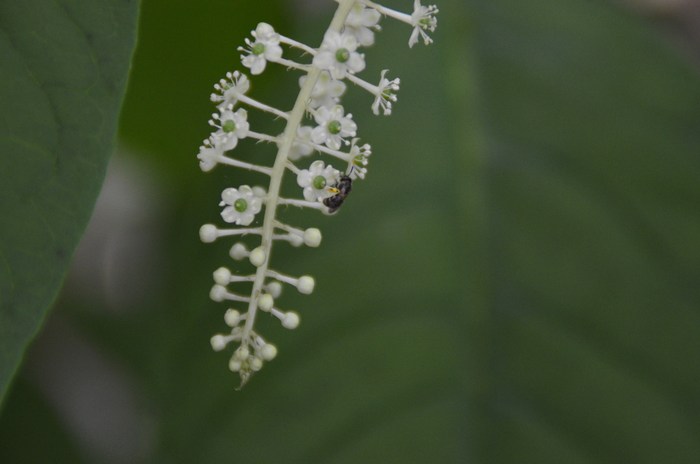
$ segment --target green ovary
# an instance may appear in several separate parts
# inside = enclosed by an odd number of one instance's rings
[[[222,130],[227,133],[235,132],[236,128],[236,123],[232,120],[227,120],[223,122],[222,126]]]
[[[328,132],[331,134],[336,135],[340,133],[342,129],[342,125],[341,125],[340,121],[336,120],[332,120],[334,121],[330,121],[327,125]]]
[[[240,198],[235,201],[233,205],[235,210],[240,213],[244,212],[248,209],[248,204],[246,200],[242,198]]]
[[[265,52],[266,46],[262,43],[255,43],[251,49],[251,50],[254,55],[261,55]]]
[[[338,62],[343,63],[347,62],[350,56],[350,51],[345,48],[340,48],[335,52],[335,57]]]
[[[326,179],[322,176],[315,176],[312,182],[314,188],[318,190],[319,190],[323,189],[326,185]]]

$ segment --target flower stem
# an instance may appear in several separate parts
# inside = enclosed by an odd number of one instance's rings
[[[304,44],[290,38],[280,35],[280,42],[299,49],[313,56],[317,51],[309,47]]]
[[[348,73],[346,77],[353,83],[358,86],[362,88],[371,94],[375,96],[379,94],[379,87],[375,86],[352,74]]]
[[[392,9],[384,7],[369,0],[361,0],[365,5],[372,8],[376,10],[381,14],[395,19],[405,23],[412,26],[413,25],[411,15],[396,11]]]
[[[247,313],[248,315],[242,334],[242,343],[247,344],[250,339],[256,317],[258,299],[267,274],[272,248],[274,227],[276,223],[276,213],[281,183],[287,164],[288,156],[307,107],[313,89],[321,72],[318,68],[312,66],[297,97],[295,104],[288,117],[286,126],[279,144],[278,152],[273,167],[269,186],[264,218],[261,246],[265,252],[265,260],[257,269]],[[328,29],[330,31],[340,32],[350,11],[356,0],[339,0],[339,5],[336,11]]]
[[[268,112],[274,115],[283,119],[287,119],[288,117],[287,113],[281,111],[275,108],[265,104],[246,96],[242,94],[237,94],[237,99],[243,103],[247,104],[252,107]]]

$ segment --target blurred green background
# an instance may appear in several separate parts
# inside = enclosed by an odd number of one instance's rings
[[[208,131],[211,86],[228,71],[241,69],[236,49],[260,20],[286,35],[316,46],[336,6],[333,1],[233,0],[182,1],[142,0],[137,47],[121,117],[118,148],[88,230],[76,254],[63,291],[5,399],[0,420],[0,462],[7,463],[394,463],[700,463],[700,84],[696,46],[688,25],[693,2],[644,2],[642,11],[604,0],[439,0],[439,25],[433,46],[406,47],[410,28],[385,19],[375,46],[366,51],[368,81],[387,68],[403,82],[392,117],[371,116],[369,96],[351,86],[343,103],[358,123],[360,137],[374,147],[366,180],[358,183],[340,213],[332,218],[291,210],[284,215],[293,225],[319,227],[325,235],[320,249],[275,247],[273,269],[316,276],[316,292],[305,298],[286,290],[279,305],[300,312],[302,325],[291,333],[270,320],[260,320],[260,332],[279,348],[279,355],[238,392],[238,376],[227,371],[227,355],[210,351],[209,336],[222,331],[225,306],[208,300],[212,270],[230,264],[228,241],[204,246],[197,237],[200,224],[217,221],[222,188],[263,182],[263,177],[224,167],[202,174],[194,156]],[[295,97],[297,76],[272,66],[253,80],[252,97],[288,109]],[[248,142],[236,149],[242,159],[272,164],[274,150]],[[279,122],[255,114],[251,128],[268,134],[282,129]],[[410,0],[392,0],[388,5],[410,11]]]

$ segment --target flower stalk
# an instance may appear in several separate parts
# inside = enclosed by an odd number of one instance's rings
[[[284,328],[295,329],[301,320],[296,312],[282,310],[275,305],[284,284],[293,286],[302,294],[311,294],[316,284],[312,276],[292,277],[270,268],[274,241],[283,241],[295,246],[319,247],[322,238],[319,230],[312,227],[303,229],[283,223],[277,218],[277,206],[291,206],[318,210],[325,214],[335,214],[351,192],[353,180],[365,178],[371,148],[368,143],[360,145],[355,121],[339,102],[346,89],[345,79],[368,92],[374,99],[371,110],[376,114],[390,115],[399,87],[399,79],[387,80],[383,71],[376,87],[355,75],[365,69],[365,55],[358,50],[372,44],[382,16],[392,17],[413,27],[409,43],[411,47],[420,35],[426,44],[432,42],[425,33],[435,31],[437,7],[425,7],[415,0],[413,14],[399,13],[367,0],[337,0],[338,6],[319,48],[314,48],[279,34],[269,24],[260,23],[252,33],[253,39],[245,39],[246,47],[239,47],[241,62],[254,75],[260,74],[272,63],[303,74],[298,93],[291,111],[279,110],[246,95],[250,87],[248,76],[237,71],[230,73],[214,86],[215,93],[210,96],[220,112],[213,114],[210,124],[215,130],[200,148],[198,158],[203,171],[209,171],[220,164],[257,172],[270,178],[266,189],[244,185],[225,189],[222,194],[222,220],[239,227],[221,229],[211,223],[200,227],[200,239],[207,244],[226,237],[259,236],[259,245],[251,250],[242,242],[235,243],[229,252],[232,259],[239,261],[246,259],[256,268],[254,273],[235,275],[226,267],[221,267],[213,273],[215,283],[210,292],[210,299],[219,302],[229,301],[246,304],[244,312],[230,307],[224,317],[231,333],[215,335],[210,341],[215,351],[222,351],[229,343],[240,343],[229,362],[229,368],[240,375],[242,385],[267,362],[277,356],[277,348],[263,339],[255,330],[255,322],[261,311],[278,319]],[[277,153],[272,167],[241,161],[225,155],[247,138],[277,144]],[[256,133],[249,126],[246,111],[241,105],[264,112],[284,121],[285,125],[279,136]],[[303,194],[301,198],[280,197],[282,181],[286,170],[294,174]],[[305,170],[295,164],[314,153],[329,156],[346,164],[344,173],[321,160],[314,161]],[[283,44],[308,57],[309,63],[299,63],[283,57]],[[229,291],[227,285],[251,285],[246,295]],[[262,224],[252,226],[263,209]]]

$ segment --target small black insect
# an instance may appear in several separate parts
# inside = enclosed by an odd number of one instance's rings
[[[323,200],[323,204],[329,208],[329,213],[333,213],[338,210],[352,190],[352,178],[344,174],[333,187],[334,195]]]

